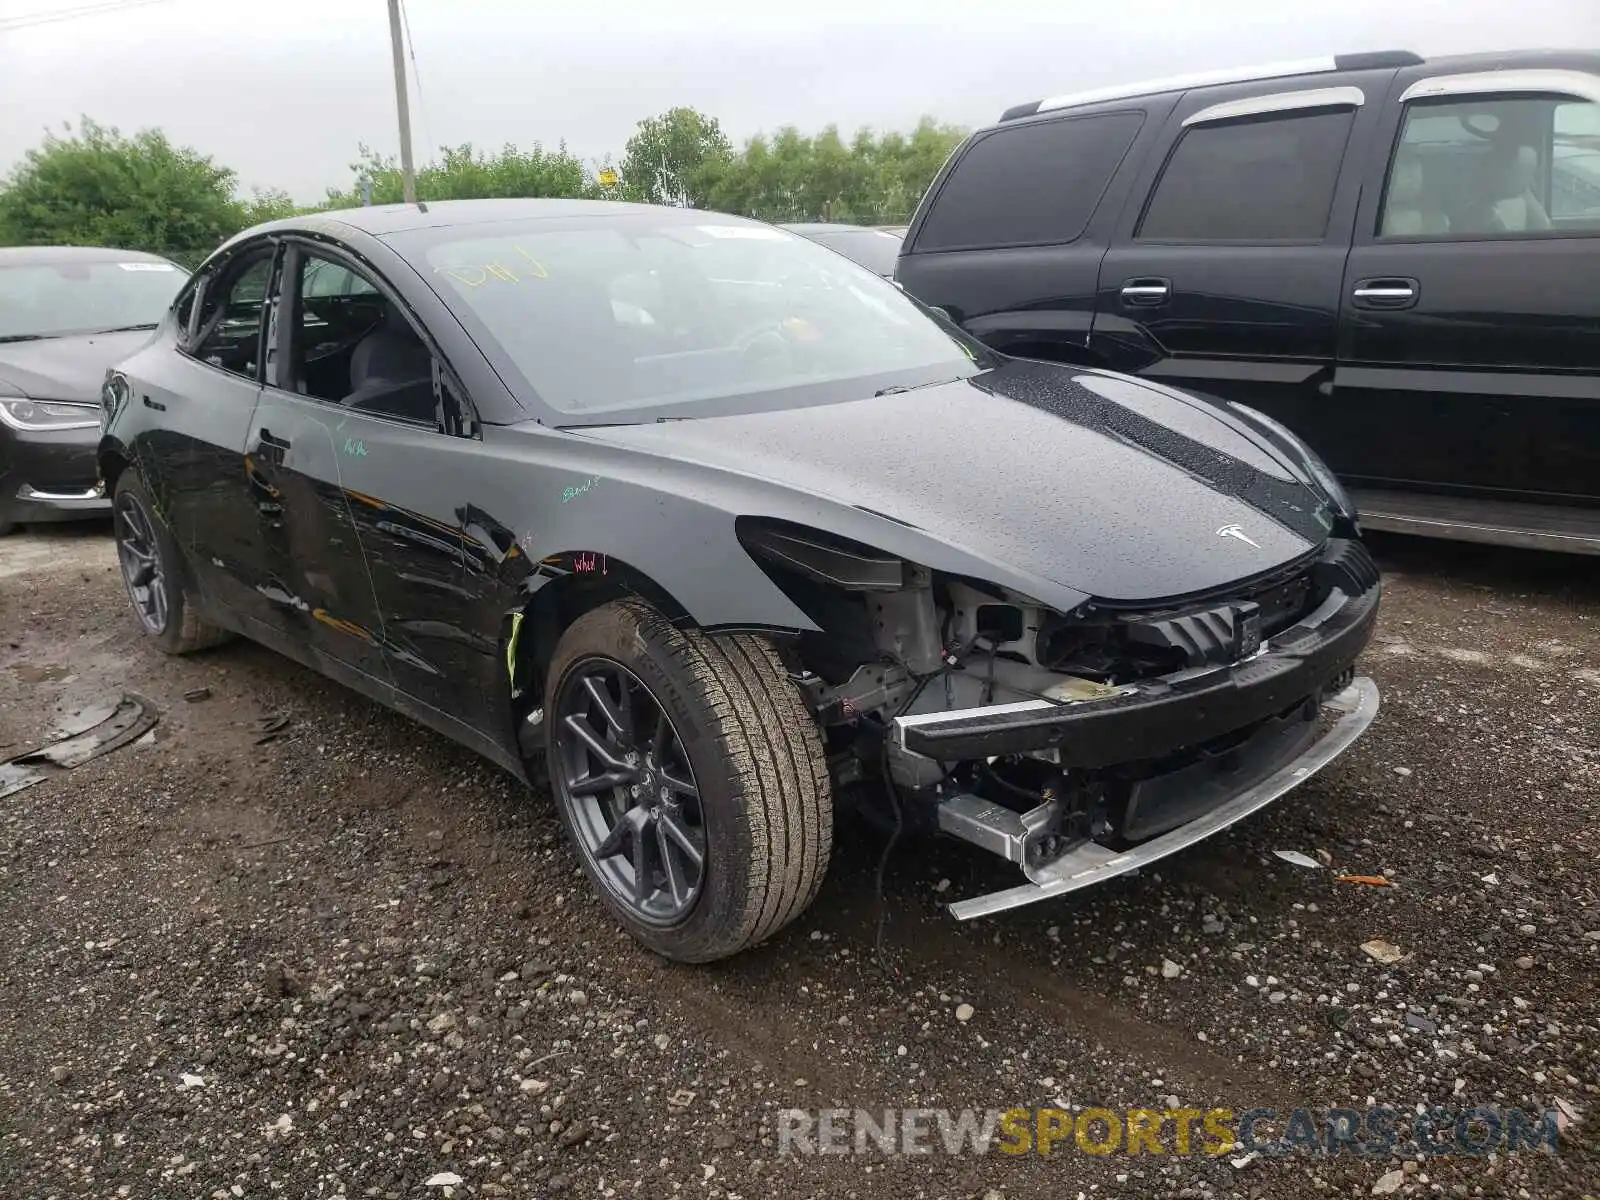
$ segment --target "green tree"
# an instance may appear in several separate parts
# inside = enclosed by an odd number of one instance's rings
[[[461,146],[441,148],[440,158],[423,166],[417,173],[417,194],[420,200],[525,197],[578,197],[593,194],[596,188],[580,161],[562,145],[549,152],[536,143],[526,151],[508,143],[496,154],[487,154],[464,142]],[[372,204],[400,203],[403,198],[402,174],[394,157],[380,155],[362,143],[358,161],[350,165],[357,181],[351,189],[329,191],[324,208],[354,207],[363,204],[362,179],[370,180]]]
[[[173,146],[160,130],[143,130],[130,137],[83,117],[76,132],[68,123],[61,134],[48,131],[41,145],[29,150],[0,190],[0,244],[89,244],[158,251],[212,246],[243,227],[246,207],[234,199],[235,173],[190,148]]]
[[[254,189],[249,199],[241,203],[242,225],[247,227],[264,222],[291,216],[306,210],[296,204],[286,192],[279,189]]]
[[[910,134],[891,132],[879,135],[868,129],[858,130],[847,145],[835,127],[829,125],[813,138],[787,125],[771,136],[757,134],[724,163],[708,189],[705,206],[773,221],[829,220],[865,224],[886,224],[907,221],[941,165],[966,133],[960,128],[938,124],[926,116]]]
[[[620,170],[622,177],[621,189],[627,199],[702,208],[732,158],[732,147],[716,119],[686,107],[676,107],[659,116],[641,120],[626,144]]]

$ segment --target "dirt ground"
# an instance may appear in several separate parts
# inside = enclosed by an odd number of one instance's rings
[[[258,647],[239,642],[184,660],[163,659],[137,636],[103,527],[0,541],[0,761],[28,749],[86,705],[133,690],[161,709],[155,735],[0,802],[0,1197],[616,1196],[942,1198],[1445,1196],[1575,1197],[1600,1192],[1600,870],[1600,572],[1595,561],[1394,540],[1377,543],[1388,586],[1381,629],[1363,665],[1383,689],[1383,709],[1367,736],[1315,781],[1233,830],[1136,877],[984,922],[955,924],[941,902],[1009,879],[958,844],[902,843],[876,896],[877,837],[846,821],[816,907],[772,944],[713,968],[678,968],[640,952],[594,902],[548,802],[449,742]],[[1065,1142],[1050,1155],[781,1154],[777,1113],[792,1108],[1317,1108],[1510,1106],[1563,1112],[1559,1152],[1371,1160],[1321,1155],[1090,1155]],[[1280,848],[1327,856],[1339,870],[1391,876],[1396,888],[1358,886],[1272,856]],[[1384,966],[1359,948],[1376,938],[1406,955]],[[258,718],[287,716],[280,738],[258,745]]]

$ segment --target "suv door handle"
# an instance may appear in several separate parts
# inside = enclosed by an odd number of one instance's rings
[[[1357,281],[1351,294],[1354,306],[1371,309],[1402,309],[1412,307],[1419,297],[1420,287],[1416,279],[1402,277],[1364,279]]]
[[[1131,278],[1122,285],[1120,295],[1124,304],[1130,306],[1154,306],[1165,304],[1171,297],[1171,283],[1169,279],[1159,277]]]

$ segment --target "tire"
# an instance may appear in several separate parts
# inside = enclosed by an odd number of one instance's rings
[[[769,640],[753,635],[714,636],[676,628],[645,602],[630,598],[595,608],[570,624],[558,643],[546,677],[546,761],[558,810],[586,870],[607,905],[639,943],[669,959],[698,964],[730,956],[770,938],[808,907],[821,885],[832,852],[832,791],[819,732]],[[628,744],[639,748],[633,775],[613,770],[574,732],[570,717],[605,732],[607,717],[589,682],[601,688],[614,709],[651,736],[631,739],[614,731],[605,754]],[[673,887],[694,874],[691,852],[682,849],[676,882],[666,862],[687,839],[703,853],[693,896],[683,901]],[[656,864],[638,870],[640,843],[651,844],[647,808],[658,812]]]
[[[133,610],[145,633],[165,654],[183,655],[228,641],[232,634],[202,618],[186,579],[186,564],[167,527],[155,516],[155,507],[136,469],[129,467],[118,478],[113,495],[113,526],[120,566]]]

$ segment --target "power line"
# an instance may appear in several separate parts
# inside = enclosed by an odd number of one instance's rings
[[[8,32],[60,22],[108,14],[124,10],[166,2],[166,0],[103,0],[99,3],[86,4],[71,8],[22,14],[12,17],[0,17],[0,32]]]

